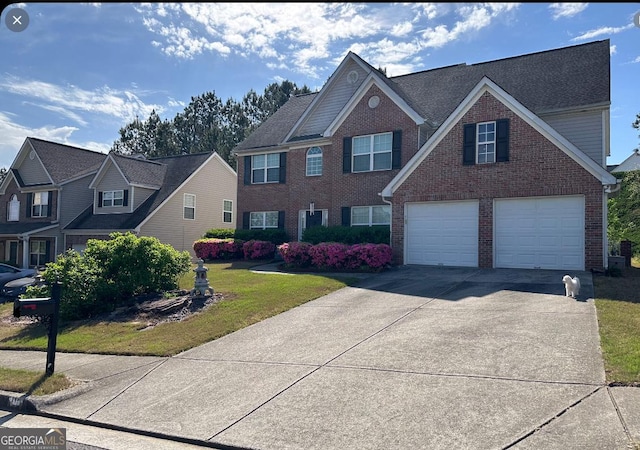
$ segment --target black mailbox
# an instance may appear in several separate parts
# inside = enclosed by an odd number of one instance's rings
[[[52,315],[55,310],[55,304],[53,298],[32,298],[30,299],[14,299],[14,305],[13,314],[15,317],[28,316],[41,316]]]

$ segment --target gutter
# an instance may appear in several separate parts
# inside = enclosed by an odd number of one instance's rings
[[[389,205],[391,209],[391,214],[389,228],[389,244],[392,248],[392,232],[393,212],[393,205],[391,201],[390,200],[386,200],[382,193],[378,193],[378,194],[381,198],[383,202]]]

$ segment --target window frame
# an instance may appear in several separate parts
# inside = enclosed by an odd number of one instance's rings
[[[20,202],[16,194],[12,194],[10,200],[7,204],[7,222],[15,222],[19,221],[20,211]]]
[[[35,218],[43,217],[47,217],[49,210],[49,191],[39,191],[37,192],[33,192],[32,200],[32,204],[30,205],[31,211],[31,217],[37,217]],[[45,201],[43,203],[43,197]],[[35,212],[38,211],[38,214]]]
[[[373,205],[371,206],[352,206],[350,212],[350,226],[375,226],[384,225],[386,226],[391,224],[391,205]],[[387,213],[389,218],[389,221],[385,223],[373,221],[374,213],[373,215],[374,208],[382,208],[388,211]],[[367,223],[354,223],[354,210],[362,210],[364,209],[368,209],[368,219]]]
[[[124,190],[111,190],[107,191],[102,191],[102,201],[101,206],[106,208],[111,207],[124,207]],[[119,200],[121,204],[115,204]],[[121,194],[118,198],[116,194]],[[105,203],[110,201],[110,204]]]
[[[277,229],[279,221],[279,211],[259,211],[255,212],[249,212],[249,229]],[[267,225],[267,214],[274,215],[275,213],[275,226]],[[254,219],[254,215],[257,217],[259,214],[262,218],[262,224],[259,226],[253,226]],[[273,222],[273,219],[270,221]]]
[[[233,223],[233,200],[223,199],[223,223]],[[228,210],[227,208],[227,204],[228,202],[230,208]],[[228,214],[229,220],[226,220],[227,216]]]
[[[306,155],[306,170],[305,172],[306,176],[322,176],[323,172],[323,151],[321,147],[315,146],[308,149]],[[319,173],[311,173],[310,168],[315,170]],[[319,159],[319,171],[317,166]],[[316,163],[310,167],[310,163]]]
[[[47,261],[47,240],[31,240],[29,243],[29,260],[30,266],[35,267],[39,267],[45,265]],[[38,243],[38,248],[33,252],[33,245]],[[33,264],[33,258],[35,254],[36,258],[37,264]]]
[[[263,153],[265,154],[251,155],[251,184],[261,184],[280,183],[280,153]],[[264,167],[256,167],[256,160],[264,157]],[[275,171],[277,179],[275,180],[269,180],[269,170]],[[263,181],[256,181],[255,173],[263,172]],[[277,158],[277,165],[273,165],[273,161],[269,166],[269,159],[273,160]]]
[[[352,138],[351,163],[351,173],[363,173],[368,172],[392,170],[393,166],[393,132],[385,132],[383,133],[379,133],[367,135],[356,136]],[[356,157],[363,157],[364,155],[368,156],[369,163],[367,170],[356,170]],[[368,151],[365,153],[356,153],[356,141],[367,139],[369,140]],[[375,168],[376,155],[388,155],[388,167],[380,168]],[[382,151],[376,149],[376,138],[382,138],[383,136],[388,138],[388,142],[389,146]]]
[[[494,164],[497,160],[497,121],[488,121],[486,122],[480,122],[476,124],[476,147],[475,151],[476,155],[476,164]],[[485,131],[481,131],[482,126],[487,127],[488,125],[492,125],[493,129],[489,131],[485,129]],[[492,146],[492,151],[487,151],[486,147],[490,145]],[[488,139],[488,135],[493,135],[493,140]],[[492,160],[488,160],[488,155],[492,155]],[[484,156],[484,161],[481,161],[481,155]],[[485,137],[485,140],[481,140],[481,137]],[[485,148],[481,153],[481,147]]]
[[[195,220],[196,218],[196,194],[184,193],[183,196],[183,220]],[[188,206],[187,201],[188,197],[193,199],[193,204]],[[192,216],[194,217],[187,217],[187,211],[192,211]]]

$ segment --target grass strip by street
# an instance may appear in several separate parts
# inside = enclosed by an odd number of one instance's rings
[[[605,367],[607,382],[611,384],[620,384],[640,386],[640,261],[634,260],[631,267],[623,270],[621,277],[614,277],[594,276],[595,304],[597,311],[601,345]]]
[[[34,371],[18,369],[10,369],[0,367],[0,390],[22,393],[38,396],[50,394],[72,387],[75,383],[62,374],[55,373],[50,376],[45,376],[45,371]]]

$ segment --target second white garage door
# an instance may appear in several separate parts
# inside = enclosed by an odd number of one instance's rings
[[[494,227],[495,267],[506,268],[527,268],[584,270],[584,197],[546,197],[544,198],[512,199],[496,200],[494,204]]]
[[[406,235],[405,264],[411,264],[458,266],[478,267],[478,217],[479,210],[477,201],[465,201],[463,202],[442,202],[406,203]]]

